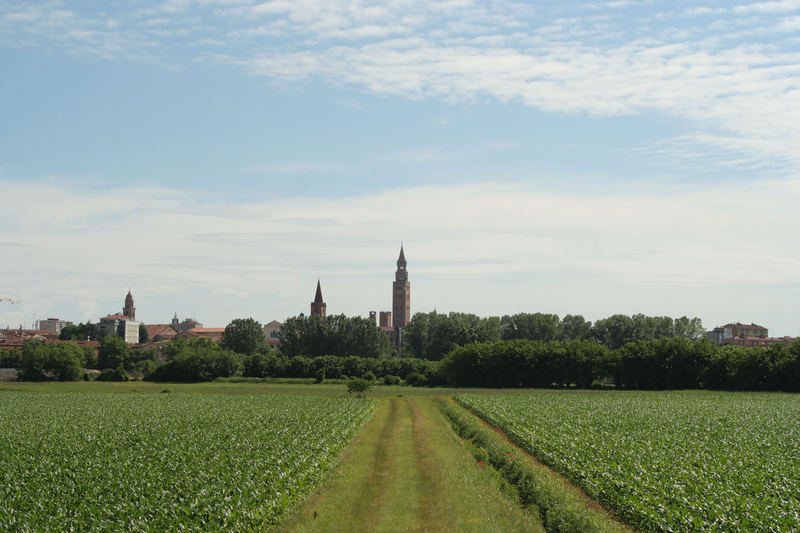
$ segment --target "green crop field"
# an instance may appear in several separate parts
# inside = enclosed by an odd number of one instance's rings
[[[54,392],[0,391],[0,531],[130,530],[175,531],[179,529],[237,531],[260,529],[278,523],[297,500],[308,492],[373,409],[374,401],[340,398],[229,394]]]
[[[612,508],[630,524],[646,531],[800,531],[800,395],[691,392],[650,393],[644,392],[541,392],[497,395],[463,394],[456,399],[508,434],[517,443],[582,486],[589,495]]]

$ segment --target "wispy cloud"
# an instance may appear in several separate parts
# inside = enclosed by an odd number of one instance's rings
[[[695,130],[717,131],[719,139],[732,139],[724,150],[741,152],[744,159],[781,157],[794,169],[800,168],[796,147],[800,142],[800,52],[793,37],[798,27],[797,16],[788,16],[800,9],[796,0],[765,1],[728,6],[699,2],[619,1],[571,5],[498,1],[428,1],[372,2],[360,0],[309,1],[173,0],[137,11],[108,14],[57,2],[38,4],[14,3],[0,5],[0,41],[10,46],[50,46],[73,53],[174,65],[211,57],[283,84],[308,83],[318,80],[386,97],[472,102],[486,97],[549,111],[601,117],[657,113],[689,121]]]
[[[492,183],[467,186],[424,186],[337,198],[252,199],[234,204],[191,192],[162,189],[123,189],[92,193],[67,186],[9,182],[5,188],[20,200],[6,208],[7,219],[21,221],[14,230],[26,252],[4,256],[4,288],[41,314],[75,305],[67,302],[79,294],[85,313],[107,312],[117,292],[129,286],[143,290],[154,287],[171,288],[149,296],[149,321],[160,321],[159,308],[200,307],[208,322],[225,325],[235,312],[281,317],[305,310],[310,283],[321,275],[337,311],[358,314],[386,305],[386,280],[400,240],[404,240],[414,265],[415,309],[460,309],[487,314],[510,311],[521,303],[521,292],[541,291],[537,309],[559,309],[559,294],[575,302],[573,312],[591,313],[602,300],[608,310],[616,304],[628,308],[640,289],[662,303],[675,291],[704,291],[716,294],[735,293],[743,284],[796,287],[800,250],[793,245],[800,222],[800,183],[796,181],[764,181],[748,184],[748,195],[733,193],[726,185],[673,188],[654,184],[643,193],[550,194],[533,188]],[[684,313],[714,312],[722,316],[732,304],[727,301],[702,303],[702,310],[684,309]],[[785,289],[781,295],[766,291],[760,296],[792,307]],[[464,287],[472,299],[483,299],[483,307],[465,309]],[[46,206],[48,217],[42,217],[41,197],[57,199]],[[536,279],[550,279],[545,291]],[[588,280],[599,280],[596,286],[585,286]],[[527,281],[505,282],[520,276]],[[197,294],[207,301],[197,304]]]

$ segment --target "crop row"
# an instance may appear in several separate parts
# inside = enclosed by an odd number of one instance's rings
[[[462,394],[456,399],[504,432],[518,444],[581,486],[588,494],[609,507],[630,524],[646,531],[800,531],[800,395],[690,392],[659,393],[607,392],[562,392],[544,391],[527,394],[490,395]]]
[[[372,402],[354,399],[202,394],[29,393],[0,391],[0,530],[35,531],[96,530],[172,531],[181,529],[238,531],[260,529],[278,522],[298,499],[307,493],[372,410]]]

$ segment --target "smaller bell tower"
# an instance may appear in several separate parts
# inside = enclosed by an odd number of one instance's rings
[[[135,320],[135,312],[134,301],[131,293],[129,288],[125,301],[123,310],[122,315],[130,319],[131,320]]]
[[[315,298],[311,305],[310,310],[310,314],[319,316],[322,318],[326,318],[326,304],[323,299],[320,282],[318,279]]]

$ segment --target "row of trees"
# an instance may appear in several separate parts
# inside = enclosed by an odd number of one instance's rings
[[[119,369],[118,375],[145,376],[156,368],[155,353],[151,351],[133,350],[119,337],[104,337],[97,349],[86,346],[82,347],[72,342],[47,343],[41,340],[33,340],[25,342],[21,349],[0,352],[0,367],[17,368],[21,370],[20,379],[31,381],[53,380],[60,381],[72,381],[84,378],[84,369]]]
[[[61,331],[59,337],[60,340],[87,340],[100,341],[106,337],[106,330],[98,324],[93,324],[90,320],[85,323],[80,323],[76,325],[65,326]],[[149,341],[147,331],[144,325],[140,323],[139,332],[139,343],[144,343]]]
[[[770,390],[800,392],[800,339],[791,345],[776,344],[768,348],[749,348],[734,346],[716,346],[705,340],[696,341],[674,337],[632,342],[616,349],[591,341],[556,341],[544,342],[521,340],[476,343],[456,348],[442,360],[438,369],[440,380],[455,387],[586,387],[613,384],[618,388],[662,390],[671,389]]]
[[[455,348],[474,342],[523,339],[543,342],[592,340],[614,350],[630,342],[669,338],[696,339],[704,334],[702,322],[697,318],[652,317],[641,314],[630,316],[618,314],[592,323],[579,315],[565,315],[562,320],[555,314],[529,313],[483,318],[473,314],[451,312],[445,314],[434,312],[416,313],[406,328],[404,334],[407,355],[438,361]]]

